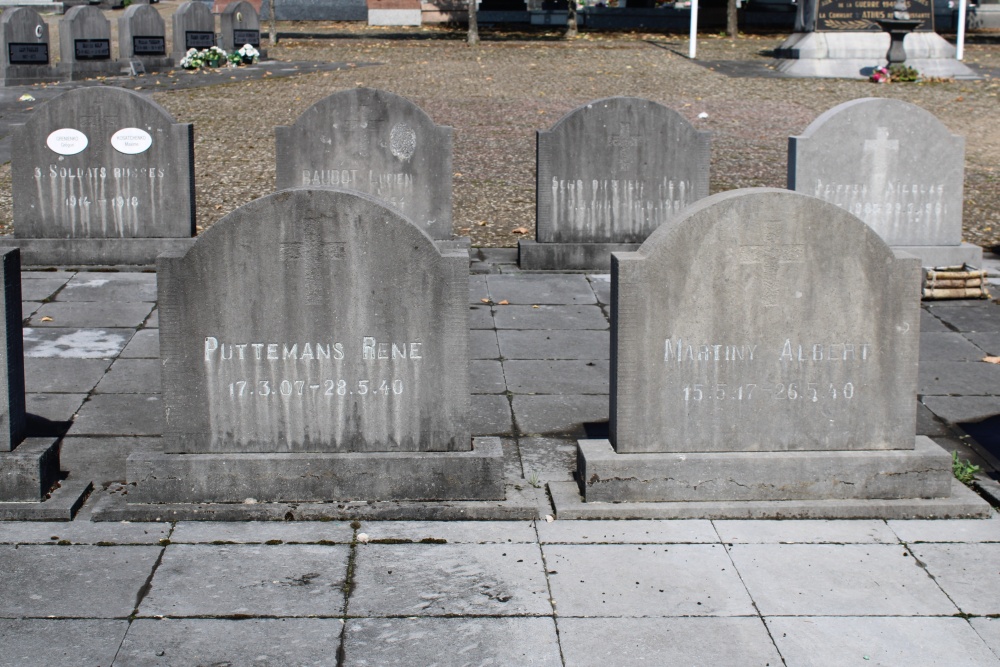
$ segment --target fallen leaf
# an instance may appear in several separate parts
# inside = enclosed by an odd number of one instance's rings
[[[1000,364],[1000,356],[986,356],[982,361],[989,363],[996,364]]]
[[[50,322],[54,320],[50,317],[48,316],[43,316],[41,319],[42,322]]]
[[[507,300],[503,300],[499,302],[498,301],[498,305],[509,305],[509,301]]]
[[[474,223],[478,226],[483,226],[487,225],[487,222],[485,221],[480,221],[476,223]]]
[[[541,307],[538,305],[532,305],[532,308],[534,309],[538,309]]]
[[[530,232],[529,228],[523,227],[519,227],[512,230],[513,235],[514,234],[526,234]]]
[[[483,303],[489,303],[489,299],[487,298],[483,298],[479,300]]]
[[[19,97],[19,101],[35,101],[35,98],[29,94],[25,93]]]

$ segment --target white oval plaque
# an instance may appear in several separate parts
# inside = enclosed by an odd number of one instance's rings
[[[89,142],[87,136],[78,130],[69,128],[61,128],[49,134],[46,141],[47,146],[55,153],[66,156],[78,154],[87,148]]]
[[[138,154],[144,152],[150,148],[152,144],[152,138],[150,134],[139,128],[124,128],[114,133],[111,138],[111,145],[119,152],[125,154]]]

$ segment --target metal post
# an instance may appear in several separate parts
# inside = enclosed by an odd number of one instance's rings
[[[964,46],[966,22],[967,0],[960,0],[959,8],[956,53],[956,59],[960,61],[964,59]]]
[[[696,59],[697,43],[698,4],[698,0],[691,0],[691,19],[690,26],[689,49],[689,59]]]

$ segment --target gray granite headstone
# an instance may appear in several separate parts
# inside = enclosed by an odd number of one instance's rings
[[[161,106],[133,91],[110,87],[88,87],[69,91],[38,108],[24,125],[16,129],[13,140],[12,163],[15,237],[9,242],[20,246],[26,263],[149,264],[161,251],[190,245],[195,229],[192,125],[176,123]]]
[[[118,74],[121,70],[121,64],[113,58],[112,51],[110,23],[99,8],[88,5],[80,5],[70,8],[59,22],[60,62],[57,69],[63,77],[73,80]]]
[[[258,13],[251,4],[245,0],[227,5],[220,17],[220,25],[222,48],[229,53],[236,51],[248,43],[260,52],[260,27]]]
[[[953,134],[931,113],[913,104],[893,99],[866,98],[847,102],[825,112],[806,128],[802,135],[789,137],[788,188],[832,202],[861,218],[891,246],[901,248],[921,258],[926,267],[966,263],[981,266],[981,249],[961,242],[964,168],[964,138]]]
[[[215,19],[208,5],[200,0],[192,0],[182,4],[174,14],[172,19],[173,35],[173,47],[172,54],[176,64],[181,61],[189,49],[194,48],[200,51],[216,45]]]
[[[709,132],[698,131],[678,113],[652,101],[627,96],[597,100],[569,112],[548,131],[537,132],[537,187],[536,240],[520,243],[521,268],[608,268],[611,250],[635,249],[653,231],[709,192]]]
[[[410,100],[385,91],[363,87],[335,93],[317,102],[301,114],[292,127],[276,127],[277,187],[336,187],[368,193],[382,200],[415,222],[434,239],[452,239],[452,128],[435,125],[429,116]]]
[[[35,10],[27,7],[7,9],[0,18],[0,46],[2,61],[0,65],[0,80],[4,86],[19,85],[26,85],[57,80],[51,64],[50,42],[48,25]]]
[[[146,71],[152,71],[173,66],[173,59],[169,56],[164,22],[158,11],[148,4],[134,4],[129,6],[118,20],[118,36],[120,61],[140,61]]]

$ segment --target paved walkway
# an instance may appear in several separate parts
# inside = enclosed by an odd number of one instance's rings
[[[157,447],[161,425],[155,273],[27,271],[23,274],[27,402],[34,428],[63,437],[62,467],[100,487],[70,523],[0,523],[0,665],[636,665],[1000,665],[1000,617],[1000,576],[1000,519],[957,521],[601,521],[438,522],[98,523],[87,520],[108,484],[124,477],[124,457],[132,450]],[[544,482],[572,479],[575,437],[600,435],[607,412],[610,281],[607,275],[518,273],[510,251],[491,251],[473,265],[470,300],[474,433],[501,436],[507,456],[507,476],[546,509]],[[986,354],[1000,356],[1000,306],[988,301],[930,304],[923,313],[918,431],[994,471],[996,454],[968,439],[969,424],[1000,413],[1000,366],[981,362]],[[981,475],[987,490],[997,485]]]

